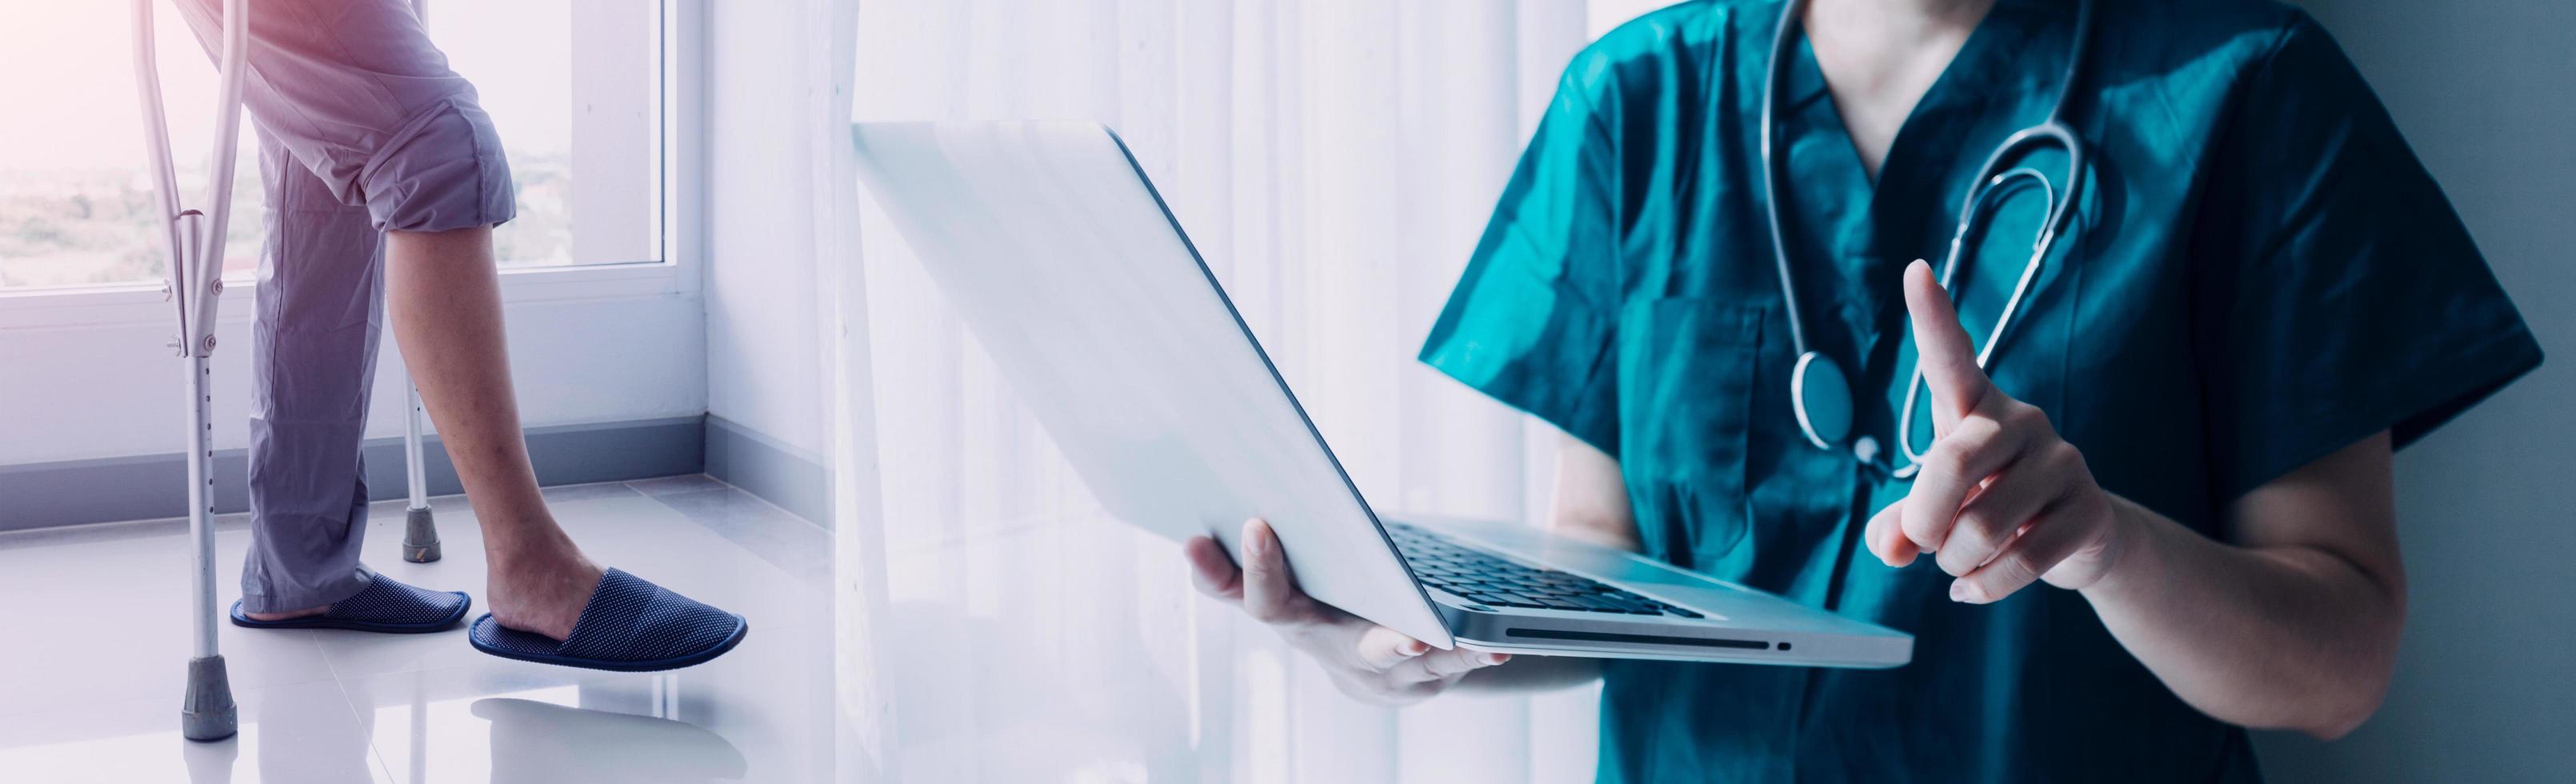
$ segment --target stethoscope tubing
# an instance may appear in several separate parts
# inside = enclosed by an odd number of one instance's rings
[[[1775,147],[1777,131],[1776,98],[1785,77],[1785,66],[1792,43],[1797,18],[1803,13],[1807,0],[1789,0],[1775,32],[1766,68],[1766,86],[1760,111],[1759,152],[1763,161],[1766,216],[1778,279],[1791,312],[1788,319],[1793,350],[1802,357],[1809,353],[1792,266],[1785,247],[1785,229],[1780,206],[1784,196],[1779,185],[1785,178],[1784,164]]]
[[[2071,215],[2088,159],[2085,145],[2065,118],[2066,105],[2086,59],[2093,0],[2079,0],[2070,53],[2048,116],[2040,124],[2017,130],[1991,151],[1964,197],[1957,225],[1938,275],[1939,283],[1955,297],[1956,274],[1989,203],[2025,182],[2039,185],[2051,206],[2032,244],[2032,253],[1977,357],[1979,368],[1987,368]],[[1804,323],[1806,314],[1786,245],[1785,226],[1780,213],[1785,167],[1775,148],[1777,98],[1807,0],[1788,0],[1773,38],[1760,117],[1759,145],[1763,163],[1766,209],[1776,270],[1788,315],[1792,345],[1799,358],[1791,381],[1793,408],[1803,436],[1820,448],[1834,449],[1845,435],[1850,423],[1851,391],[1837,364],[1809,346]],[[1914,445],[1914,415],[1926,382],[1919,366],[1911,376],[1895,434],[1905,465],[1881,467],[1888,476],[1909,480],[1918,470],[1925,452]],[[2067,153],[2065,184],[2062,188],[2034,168],[2001,168],[2031,149],[2057,146]],[[1839,396],[1840,428],[1833,416],[1811,416],[1811,409],[1835,407],[1824,402],[1812,405],[1808,380],[1821,377],[1846,384]],[[1867,465],[1879,461],[1874,443],[1864,436],[1854,447],[1855,457]]]

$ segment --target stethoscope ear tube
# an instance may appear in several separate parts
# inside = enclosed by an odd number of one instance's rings
[[[2011,186],[2025,182],[2041,189],[2051,203],[2051,215],[2057,214],[2059,194],[2044,175],[2033,169],[2022,167],[1981,179],[1981,187],[1975,188],[1956,228],[1943,265],[1936,273],[1940,285],[1955,299],[1958,294],[1954,275],[1976,228],[1986,206],[2012,191]],[[2033,242],[2032,251],[1993,328],[1980,345],[1976,362],[1981,371],[1991,366],[1995,352],[2043,264],[2055,237],[2055,230],[2044,224]],[[1915,445],[1915,416],[1922,403],[1921,396],[1926,390],[1924,374],[1918,365],[1908,381],[1907,391],[1899,410],[1896,438],[1905,463],[1889,472],[1896,478],[1911,478],[1925,453]]]

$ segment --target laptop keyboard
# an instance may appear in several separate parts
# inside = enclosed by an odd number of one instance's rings
[[[1530,567],[1456,544],[1445,536],[1403,523],[1388,523],[1387,530],[1421,582],[1475,602],[1504,607],[1699,618],[1703,615],[1567,572]]]

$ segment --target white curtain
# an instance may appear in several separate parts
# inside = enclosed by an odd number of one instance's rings
[[[1544,512],[1555,436],[1412,359],[1464,262],[1564,62],[1588,37],[1581,0],[860,0],[849,101],[814,100],[865,120],[1085,118],[1115,126],[1155,182],[1368,499],[1384,513],[1423,512],[1536,522]],[[1399,712],[1363,706],[1335,691],[1321,672],[1234,611],[1192,592],[1176,546],[1107,519],[884,220],[860,195],[857,274],[829,281],[843,339],[836,346],[842,654],[842,771],[846,780],[1133,781],[1564,781],[1590,778],[1597,690],[1519,697],[1451,695]]]

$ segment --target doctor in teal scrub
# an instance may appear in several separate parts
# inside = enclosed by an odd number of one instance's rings
[[[2540,351],[2444,197],[2337,44],[2302,12],[2264,0],[2094,0],[2083,62],[2060,115],[2084,146],[2065,219],[1999,339],[1993,336],[2071,162],[2059,147],[2032,147],[2020,164],[2058,181],[1998,194],[1947,291],[1920,258],[1945,259],[1967,189],[2006,136],[2051,116],[2075,45],[2079,0],[1702,0],[1655,11],[1610,33],[1575,57],[1420,358],[1565,432],[1551,526],[1917,635],[1912,665],[1880,671],[1532,658],[1437,650],[1303,597],[1268,527],[1252,520],[1235,555],[1202,538],[1185,548],[1204,591],[1242,604],[1365,700],[1403,704],[1455,687],[1509,689],[1603,679],[1599,776],[1604,781],[2245,782],[2259,779],[2245,728],[2287,728],[2337,738],[2373,714],[2390,679],[2406,601],[2392,496],[2391,456],[2539,363]],[[1848,373],[1850,436],[1818,445],[1792,405],[1800,343]],[[1765,106],[1780,188],[1766,189]]]

